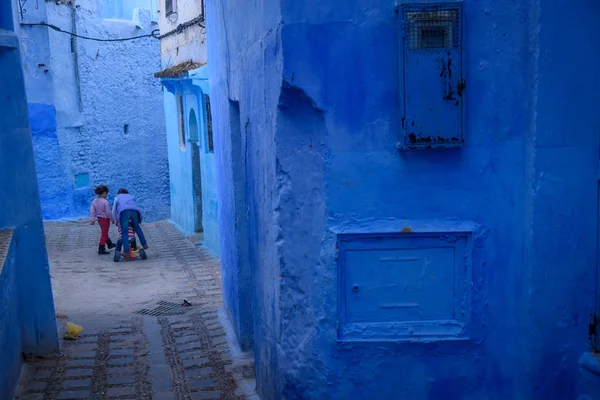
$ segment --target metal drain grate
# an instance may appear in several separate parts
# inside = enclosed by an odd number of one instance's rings
[[[153,316],[167,316],[182,315],[191,309],[196,307],[192,305],[185,307],[181,304],[164,301],[159,301],[154,309],[144,309],[134,312],[137,314]]]

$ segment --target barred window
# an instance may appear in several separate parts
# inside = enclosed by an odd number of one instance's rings
[[[165,16],[167,17],[172,14],[176,11],[176,0],[165,0]]]

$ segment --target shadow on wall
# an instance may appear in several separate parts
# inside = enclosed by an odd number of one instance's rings
[[[11,399],[20,373],[21,354],[48,355],[59,351],[56,324],[39,197],[32,146],[18,37],[12,32],[13,22],[3,17],[12,15],[11,2],[1,2],[0,7],[0,76],[5,77],[0,95],[0,122],[3,132],[0,136],[0,190],[0,285],[0,399]]]
[[[326,212],[325,197],[325,166],[328,155],[326,145],[327,131],[323,112],[303,90],[284,82],[281,91],[277,121],[278,131],[276,136],[277,150],[278,211],[275,219],[280,232],[277,240],[280,274],[283,278],[280,283],[282,346],[288,349],[287,361],[305,359],[312,350],[310,342],[306,340],[308,327],[316,321],[329,319],[313,304],[323,301],[315,299],[316,293],[306,288],[323,288],[323,271],[312,266],[319,265],[322,254],[322,234],[325,229]],[[300,377],[310,376],[312,366],[299,364],[289,368],[294,370],[283,383],[283,396],[291,398],[318,398],[310,384]]]

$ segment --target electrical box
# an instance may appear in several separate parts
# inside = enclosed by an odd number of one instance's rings
[[[338,236],[339,266],[338,341],[421,341],[468,340],[468,322],[470,313],[471,279],[471,234],[467,232],[442,233],[430,232],[424,233],[370,234],[346,234]]]
[[[463,146],[465,142],[463,133],[465,82],[462,69],[462,3],[425,3],[423,4],[403,4],[402,9],[402,35],[401,58],[402,76],[401,105],[403,109],[402,128],[403,134],[397,146],[402,149],[452,147]]]

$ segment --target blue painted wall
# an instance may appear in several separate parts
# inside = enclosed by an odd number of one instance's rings
[[[272,373],[278,369],[277,345],[280,319],[279,296],[280,273],[277,245],[280,235],[276,222],[280,211],[276,204],[280,183],[276,178],[275,131],[276,108],[281,84],[282,62],[279,32],[280,14],[278,0],[254,2],[256,7],[241,7],[235,2],[206,2],[207,30],[210,34],[209,42],[209,57],[211,64],[211,96],[213,103],[213,119],[216,165],[218,175],[219,223],[224,303],[242,348],[251,348],[254,337],[260,338],[255,347],[258,385],[264,387],[277,378]],[[252,177],[246,186],[246,179],[248,175]]]
[[[529,210],[525,219],[531,225],[525,243],[524,274],[519,278],[530,277],[523,283],[524,295],[521,303],[529,306],[529,310],[522,310],[523,332],[528,332],[521,351],[523,370],[530,382],[525,395],[534,398],[576,398],[586,392],[590,398],[600,398],[600,382],[597,375],[592,382],[585,373],[579,375],[573,367],[587,346],[583,340],[598,292],[597,279],[598,226],[599,154],[600,123],[595,116],[595,105],[600,99],[600,81],[597,74],[600,56],[572,42],[581,35],[599,35],[600,27],[589,11],[599,9],[600,5],[592,1],[581,3],[579,8],[569,7],[547,0],[533,6],[530,18],[540,23],[534,26],[532,40],[538,45],[532,72],[537,92],[532,102],[531,129],[527,144],[527,175],[525,188],[532,188],[527,198]],[[561,105],[555,100],[563,97],[575,100]],[[540,384],[540,377],[550,377],[552,383]],[[565,134],[565,130],[581,133],[573,136]],[[569,27],[555,25],[571,21]],[[566,64],[558,60],[570,60]]]
[[[179,126],[180,122],[177,109],[177,95],[164,89],[164,103],[169,161],[169,174],[171,178],[170,185],[171,207],[171,220],[175,222],[182,231],[189,233],[194,232],[194,206],[191,161],[191,151],[182,151],[179,147]],[[185,145],[190,146],[190,142]]]
[[[43,210],[44,219],[57,219],[75,214],[73,177],[68,176],[65,165],[65,161],[61,153],[61,148],[57,131],[56,118],[56,111],[53,104],[29,103],[29,112],[31,124],[31,131],[35,152],[36,169],[40,171],[39,177],[40,183],[40,198],[44,199]]]
[[[21,27],[19,34],[24,51],[24,61],[33,139],[44,219],[58,219],[87,215],[95,186],[105,184],[111,188],[110,201],[119,187],[127,187],[137,198],[147,221],[165,219],[170,215],[168,164],[161,90],[160,85],[152,75],[160,69],[160,43],[157,39],[147,38],[124,42],[97,42],[78,39],[73,53],[70,36],[44,27]],[[138,21],[126,20],[104,20],[101,0],[79,1],[76,15],[68,4],[44,3],[25,14],[25,22],[47,21],[67,31],[73,31],[73,17],[79,31],[91,37],[106,38],[122,38],[147,34],[157,27],[151,21],[150,10],[138,10]],[[82,185],[76,178],[87,175],[89,179]],[[143,29],[135,27],[139,23]]]
[[[302,398],[510,399],[582,399],[598,397],[599,381],[577,363],[587,349],[587,323],[595,309],[597,245],[599,124],[593,110],[598,101],[598,55],[575,41],[580,34],[593,38],[600,33],[591,11],[599,7],[590,0],[576,7],[545,1],[464,2],[463,62],[466,147],[462,148],[398,152],[396,144],[402,136],[402,82],[401,22],[395,1],[254,0],[250,3],[228,0],[207,2],[209,48],[220,209],[219,215],[224,300],[241,343],[254,343],[258,389],[263,399]],[[466,226],[471,248],[466,262],[468,290],[440,300],[456,302],[467,317],[465,336],[446,336],[446,320],[439,320],[427,340],[417,332],[388,341],[367,336],[378,327],[375,319],[351,342],[338,334],[344,307],[338,294],[345,290],[337,248],[340,234],[392,234],[410,230],[412,235],[444,236],[448,231],[459,231]],[[412,276],[403,269],[395,275],[398,284]]]
[[[14,229],[12,240],[9,245],[7,261],[0,268],[0,372],[0,398],[11,398],[20,372],[21,354],[48,355],[58,351],[58,341],[48,262],[46,251],[30,129],[18,37],[12,30],[13,25],[3,17],[0,26],[0,75],[7,77],[0,92],[0,106],[3,111],[0,115],[0,124],[3,128],[3,133],[0,137],[0,168],[3,172],[0,176],[0,202],[3,206],[0,212],[0,229]],[[0,15],[12,15],[11,3],[3,3],[0,7]]]
[[[205,66],[189,72],[185,77],[176,79],[163,79],[164,91],[164,102],[169,160],[171,207],[171,219],[184,233],[188,234],[195,231],[195,210],[192,165],[192,146],[197,146],[200,154],[200,166],[202,186],[202,225],[204,232],[204,245],[216,255],[220,254],[217,189],[214,153],[209,151],[208,142],[206,111],[204,95],[209,93],[209,89],[207,77],[208,67]],[[181,123],[177,107],[177,93],[183,97],[185,139],[185,146],[181,149],[179,128]],[[192,134],[190,124],[190,113],[193,109],[197,123],[197,132]]]

